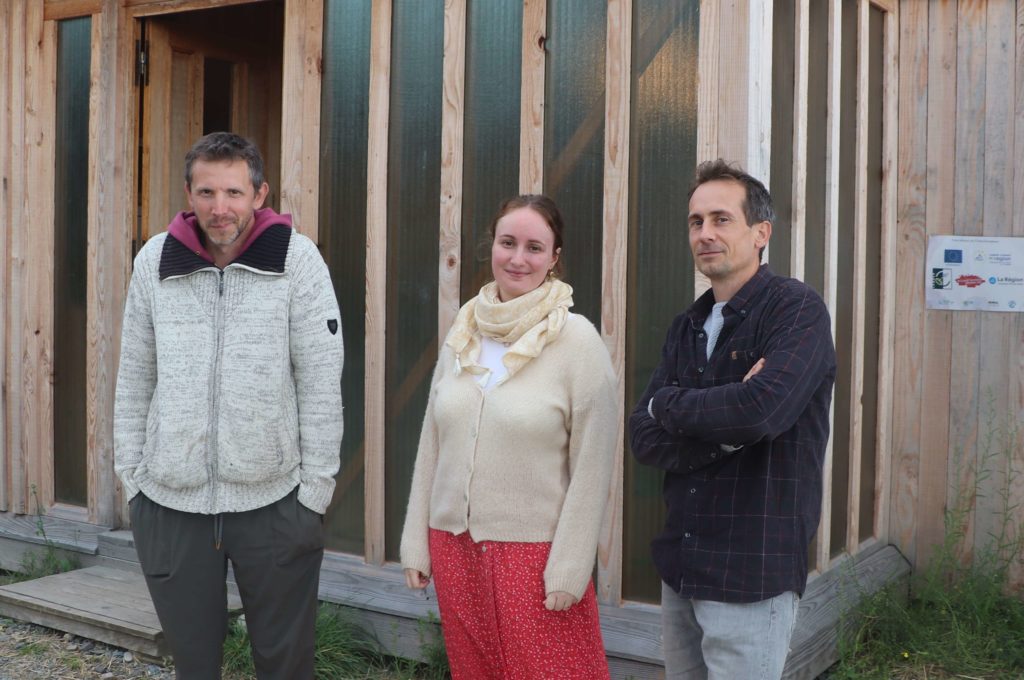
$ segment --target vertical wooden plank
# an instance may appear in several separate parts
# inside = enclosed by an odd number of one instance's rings
[[[25,171],[26,145],[19,140],[25,140],[26,124],[25,101],[26,91],[26,38],[25,29],[26,1],[9,4],[9,41],[8,45],[10,84],[8,106],[10,145],[7,195],[9,199],[8,242],[9,254],[7,278],[6,379],[6,445],[9,494],[7,508],[17,513],[25,513],[27,506],[26,498],[27,492],[25,449],[23,443],[23,356],[25,344],[22,332],[23,296],[27,283],[25,279],[28,229],[25,219],[25,206],[22,199],[28,184]]]
[[[633,0],[609,0],[607,22],[605,124],[604,195],[602,281],[602,334],[611,357],[617,380],[617,401],[619,408],[614,470],[598,548],[598,597],[602,603],[618,606],[621,598],[622,564],[622,522],[624,431],[625,377],[628,226],[629,222],[630,110],[632,70],[632,28]]]
[[[1008,404],[1010,422],[1024,423],[1024,315],[1014,313],[1010,339],[1011,355],[1008,369],[1011,377]],[[1024,2],[1018,2],[1016,17],[1016,56],[1014,138],[1015,158],[1024,158]],[[1016,523],[1018,527],[1024,526],[1024,460],[1017,460],[1013,472],[1009,498],[1011,505],[1015,504],[1019,508],[1016,513]],[[1016,169],[1014,179],[1014,190],[1013,235],[1024,238],[1024,170]],[[1010,569],[1009,575],[1010,583],[1020,586],[1024,583],[1024,563],[1018,560]],[[1011,442],[1012,450],[1024,452],[1024,428],[1017,432],[1016,442]]]
[[[894,340],[896,309],[896,231],[898,120],[898,7],[886,13],[883,29],[883,88],[881,222],[881,266],[879,348],[876,459],[874,490],[873,537],[883,542],[888,542],[891,474],[892,431]]]
[[[466,0],[445,0],[443,73],[442,136],[440,215],[440,232],[438,298],[438,340],[444,339],[460,307],[462,185],[463,181],[463,149],[466,38]]]
[[[835,332],[837,302],[839,198],[840,77],[841,69],[842,15],[841,0],[829,0],[828,83],[827,131],[826,156],[825,209],[824,300],[830,312],[833,336]],[[823,504],[816,542],[815,566],[821,573],[827,569],[830,561],[831,493],[823,493]],[[832,488],[832,435],[830,434],[823,467],[823,489],[827,490]],[[834,423],[834,398],[830,410],[830,422]]]
[[[519,193],[540,193],[543,189],[544,96],[546,23],[546,0],[524,0],[523,15],[522,46],[523,50],[521,76],[520,172]]]
[[[794,278],[803,279],[806,253],[805,235],[806,231],[807,144],[809,69],[809,0],[795,0],[795,74],[793,128],[793,170],[791,232],[789,259],[790,263],[790,275]]]
[[[698,48],[698,114],[697,137],[697,162],[712,160],[718,157],[719,77],[719,49],[721,0],[702,0],[700,6]]]
[[[291,213],[297,229],[316,242],[318,238],[318,213],[320,122],[320,86],[322,51],[323,0],[286,0],[285,12],[281,124],[281,211]]]
[[[747,99],[746,143],[747,147],[744,163],[748,172],[763,182],[765,186],[770,186],[772,105],[773,17],[773,0],[748,0],[747,47],[747,85],[749,92]],[[766,249],[765,256],[766,262],[769,254]]]
[[[697,163],[719,157],[719,124],[720,110],[719,87],[719,63],[720,59],[722,2],[728,0],[702,0],[700,7],[698,49],[698,114],[697,137]],[[710,288],[710,281],[695,266],[694,271],[694,297],[698,297]]]
[[[368,563],[379,565],[384,563],[385,508],[384,459],[385,440],[384,423],[385,397],[387,234],[387,178],[392,9],[391,0],[373,0],[371,19],[371,56],[368,112],[367,225],[365,372],[365,556]]]
[[[869,0],[857,0],[857,17],[856,114],[855,189],[852,311],[851,374],[847,530],[846,552],[855,553],[859,544],[859,529],[863,426],[864,357],[865,289],[867,210],[868,87],[869,71]]]
[[[6,225],[13,225],[10,208],[11,152],[12,140],[10,134],[11,111],[9,98],[13,79],[10,55],[12,44],[11,31],[12,3],[0,3],[0,38],[7,48],[0,51],[0,74],[4,74],[0,84],[0,220]],[[11,226],[0,232],[0,513],[8,510],[10,482],[7,459],[10,452],[7,443],[8,384],[7,380],[9,312],[8,305],[9,298],[7,281],[8,277],[8,250]]]
[[[986,3],[982,0],[961,0],[958,5],[956,117],[955,142],[954,223],[957,235],[982,235],[984,226],[985,162],[986,40]],[[950,507],[957,502],[960,494],[974,489],[975,479],[971,468],[977,464],[978,424],[980,385],[980,350],[961,352],[951,366],[949,398],[950,432],[948,445],[950,488],[947,503]],[[959,348],[979,348],[982,343],[979,314],[971,312],[954,312],[952,322],[952,346]],[[974,536],[974,515],[972,511],[964,537],[964,559],[970,561],[973,554]]]
[[[137,245],[139,249],[152,233],[159,233],[166,226],[171,210],[167,197],[171,187],[184,187],[184,181],[176,181],[171,169],[171,154],[166,151],[173,148],[171,142],[171,98],[173,59],[167,30],[158,22],[149,22],[146,27],[149,56],[149,83],[145,86],[143,95],[142,126],[144,133],[141,143],[142,162],[141,205],[142,222]],[[135,24],[132,31],[136,39],[141,39],[140,24]]]
[[[985,5],[986,35],[984,117],[985,115],[983,220],[985,236],[1009,236],[1013,234],[1014,138],[1014,95],[1015,8],[1013,2],[990,2]],[[1009,411],[1008,406],[1010,374],[1007,370],[1011,357],[1010,338],[1014,324],[1013,314],[982,312],[980,316],[980,337],[983,341],[976,351],[980,354],[979,377],[979,465],[987,474],[978,477],[978,498],[976,503],[975,544],[976,552],[991,547],[1002,526],[1006,511],[1004,495],[1007,489],[1010,457],[1002,446]],[[994,442],[988,438],[994,427],[996,434]]]
[[[131,167],[137,131],[127,103],[135,92],[130,69],[116,66],[131,63],[130,24],[121,13],[118,0],[104,0],[102,12],[93,16],[90,98],[90,118],[88,238],[87,343],[86,373],[88,520],[107,527],[120,524],[119,484],[113,472],[113,407],[122,313],[130,268],[130,249],[134,220],[132,183],[126,169]],[[126,31],[130,40],[121,37]]]
[[[54,124],[56,73],[56,23],[44,21],[42,3],[29,3],[26,14],[26,39],[25,142],[26,146],[25,171],[31,183],[23,197],[25,225],[26,285],[23,291],[22,333],[24,337],[22,386],[23,416],[22,445],[26,463],[26,481],[36,489],[37,497],[30,500],[30,509],[34,511],[36,501],[46,510],[53,502],[53,433],[52,429],[53,325],[53,268],[54,212],[52,190],[54,183]]]
[[[930,61],[939,57],[929,49],[929,4],[905,0],[901,3],[899,81],[899,137],[898,174],[896,264],[896,291],[900,313],[895,320],[894,383],[896,390],[893,407],[892,476],[890,504],[893,508],[889,530],[890,539],[912,560],[915,552],[921,450],[920,446],[924,324],[924,297],[920,292],[921,272],[918,263],[925,261],[927,226],[925,210],[934,207],[927,200],[928,172],[927,168],[929,75]],[[953,190],[950,185],[948,193],[951,203]],[[944,399],[943,409],[947,408],[948,399]]]
[[[748,140],[747,118],[749,114],[749,77],[747,56],[749,49],[748,41],[750,36],[748,27],[750,3],[757,0],[721,0],[719,22],[719,44],[728,47],[719,53],[718,66],[719,91],[717,143],[720,157],[743,164],[747,164]],[[753,173],[753,168],[747,167],[748,172]]]

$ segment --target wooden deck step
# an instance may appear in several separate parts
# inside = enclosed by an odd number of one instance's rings
[[[139,572],[103,566],[93,566],[73,571],[0,587],[0,615],[40,625],[123,648],[155,658],[167,656],[169,652],[143,576]],[[236,594],[229,594],[228,607],[232,614],[241,610],[241,603]]]

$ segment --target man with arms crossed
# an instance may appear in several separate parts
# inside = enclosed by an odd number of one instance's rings
[[[776,276],[759,261],[772,233],[773,207],[763,184],[735,166],[720,160],[700,164],[689,200],[689,241],[697,268],[711,281],[711,288],[673,321],[663,348],[661,361],[630,418],[632,452],[640,462],[663,470],[667,515],[664,530],[652,543],[653,560],[662,580],[663,645],[667,678],[780,679],[806,578],[808,546],[818,526],[822,489],[822,465],[829,432],[829,412],[836,365],[828,311],[818,294],[797,280]]]
[[[323,544],[322,517],[333,494],[342,438],[341,379],[343,351],[339,311],[327,268],[314,243],[292,229],[290,217],[262,207],[268,192],[260,152],[251,142],[230,133],[213,133],[200,139],[185,157],[185,192],[191,211],[178,214],[164,232],[150,239],[136,257],[126,304],[115,405],[115,467],[124,487],[141,564],[180,679],[219,678],[227,622],[225,574],[230,559],[243,604],[258,678],[287,680],[313,678],[314,627]]]

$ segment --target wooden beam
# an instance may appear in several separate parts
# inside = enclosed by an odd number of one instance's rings
[[[14,78],[11,66],[11,51],[15,46],[12,36],[12,3],[0,3],[0,32],[8,48],[0,50],[0,74],[9,74],[0,83],[0,221],[9,226],[0,232],[0,382],[3,386],[0,390],[0,513],[8,510],[10,495],[10,476],[8,470],[8,456],[10,452],[7,436],[9,387],[7,371],[9,346],[8,341],[9,319],[8,262],[10,233],[15,223],[12,219],[10,185],[12,177],[11,150],[13,143],[11,135],[11,120],[14,110],[9,105]]]
[[[897,0],[870,0],[871,5],[877,7],[895,18],[897,11]]]
[[[625,378],[627,277],[628,257],[630,146],[630,112],[632,73],[632,0],[609,0],[607,20],[604,175],[604,187],[601,330],[617,377],[617,401],[619,408],[614,470],[598,547],[598,598],[603,604],[618,605],[621,598],[622,580],[622,535],[623,481]]]
[[[297,229],[316,243],[318,239],[318,215],[320,128],[320,105],[322,58],[323,0],[286,0],[284,34],[281,124],[281,212],[290,212]]]
[[[44,0],[44,20],[48,21],[61,20],[86,16],[100,12],[103,5],[104,0]]]
[[[268,2],[273,0],[123,0],[123,5],[129,12],[131,16],[138,17],[182,12],[235,5],[251,4],[257,2]]]
[[[836,327],[838,271],[839,187],[840,95],[842,28],[842,11],[841,0],[829,0],[828,77],[828,100],[826,128],[825,233],[824,270],[824,300],[830,312],[833,337]],[[815,568],[823,574],[829,567],[830,557],[832,500],[830,490],[832,486],[833,428],[826,449],[823,470],[823,504],[816,542]],[[830,407],[830,422],[834,424],[835,398]]]
[[[698,48],[698,112],[697,135],[697,163],[716,159],[719,155],[720,102],[719,97],[719,68],[721,36],[721,0],[702,0],[700,6]],[[694,297],[697,298],[710,288],[710,281],[694,266]]]
[[[6,275],[7,288],[6,307],[6,383],[5,442],[8,494],[6,507],[16,513],[25,513],[27,508],[26,451],[23,440],[25,426],[23,422],[23,359],[25,340],[22,332],[23,298],[26,285],[26,248],[28,239],[24,198],[29,184],[25,171],[26,145],[21,140],[26,140],[26,35],[25,28],[26,2],[6,4],[8,14],[9,42],[7,51],[9,70],[9,98],[4,113],[9,115],[9,131],[8,180],[5,192],[8,202],[7,238],[9,260]]]
[[[45,511],[53,502],[53,294],[54,206],[53,195],[55,162],[54,129],[56,74],[56,23],[44,21],[42,4],[29,3],[26,11],[25,136],[26,153],[24,170],[31,183],[23,196],[25,211],[22,222],[26,285],[22,290],[23,310],[21,329],[24,340],[22,359],[23,415],[22,445],[26,466],[26,481],[37,493],[31,501],[31,509],[37,501]]]
[[[392,13],[391,0],[373,0],[371,19],[371,62],[368,113],[369,126],[368,133],[367,188],[365,370],[365,559],[371,564],[380,565],[384,563],[385,516],[385,478],[384,461],[385,439],[385,396],[387,233],[388,143]]]
[[[870,63],[870,11],[869,0],[857,0],[856,99],[855,123],[856,129],[853,266],[852,271],[852,335],[850,354],[850,409],[846,549],[851,554],[856,553],[859,543],[861,469],[863,462],[863,406],[864,384],[865,318],[867,312],[865,300],[866,266],[868,158],[868,110]]]
[[[442,343],[460,307],[461,241],[464,141],[466,31],[467,9],[466,0],[445,0],[444,34],[441,166],[438,303],[438,340]]]
[[[794,90],[792,204],[790,249],[790,276],[803,280],[805,273],[806,245],[805,241],[806,229],[807,159],[809,67],[809,24],[810,0],[795,0],[795,79]]]
[[[92,55],[90,93],[90,122],[88,212],[87,362],[86,373],[88,515],[89,522],[107,526],[120,525],[121,519],[120,484],[113,472],[113,408],[122,314],[130,271],[130,247],[135,219],[133,186],[131,182],[137,132],[133,106],[129,104],[135,94],[131,69],[116,66],[132,63],[132,21],[124,16],[117,0],[104,0],[103,11],[92,19]]]
[[[888,542],[892,449],[892,413],[894,387],[893,376],[897,287],[896,276],[896,231],[898,123],[898,12],[886,12],[884,20],[883,52],[882,155],[881,220],[882,233],[880,243],[881,265],[878,376],[877,432],[875,441],[876,461],[874,489],[873,537],[884,543]]]
[[[543,192],[544,100],[546,21],[546,0],[524,0],[523,14],[522,47],[520,150],[520,169],[519,190],[521,194]]]

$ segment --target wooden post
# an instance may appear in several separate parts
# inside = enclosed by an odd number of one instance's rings
[[[806,248],[805,242],[806,224],[807,150],[808,100],[809,78],[809,24],[810,0],[795,0],[795,34],[796,38],[793,131],[793,168],[791,233],[790,248],[790,274],[793,278],[804,279]]]
[[[11,66],[11,51],[15,48],[12,25],[13,3],[0,3],[0,32],[5,38],[6,48],[0,51],[0,74],[6,74],[6,80],[0,82],[0,220],[6,225],[12,225],[10,185],[12,180],[11,153],[12,144],[10,95],[15,73]],[[8,251],[11,230],[9,226],[0,233],[0,349],[0,414],[0,512],[7,511],[10,497],[10,478],[7,461],[11,450],[8,446],[8,382],[7,367],[8,363],[9,293],[7,285],[8,277]]]
[[[464,142],[466,26],[466,0],[445,0],[443,73],[441,187],[440,202],[438,310],[438,341],[442,342],[453,322],[460,306],[461,232]]]
[[[281,115],[281,212],[290,212],[299,231],[316,242],[318,238],[319,192],[320,105],[322,58],[323,0],[286,0],[285,7],[282,108]]]
[[[371,20],[371,68],[368,111],[369,128],[368,133],[367,191],[365,369],[365,559],[371,564],[380,565],[384,563],[385,516],[385,481],[384,466],[385,440],[384,423],[385,402],[387,225],[388,137],[392,13],[391,0],[373,0]]]
[[[598,548],[598,597],[603,604],[618,605],[621,598],[622,564],[622,530],[625,376],[628,227],[629,223],[630,113],[632,70],[632,0],[610,0],[608,4],[606,67],[604,190],[602,286],[602,332],[617,378],[617,401],[619,408],[614,470]]]
[[[826,158],[825,211],[824,300],[830,312],[833,337],[835,334],[837,304],[839,197],[840,82],[841,68],[842,18],[841,0],[829,0],[828,99]],[[815,567],[820,573],[827,570],[830,558],[832,499],[830,491],[832,484],[833,437],[831,433],[826,449],[823,470],[823,504],[816,543]],[[834,397],[830,409],[830,422],[834,422]]]
[[[540,193],[543,189],[544,100],[546,19],[546,0],[524,0],[523,13],[521,87],[521,135],[519,192],[524,193]]]

